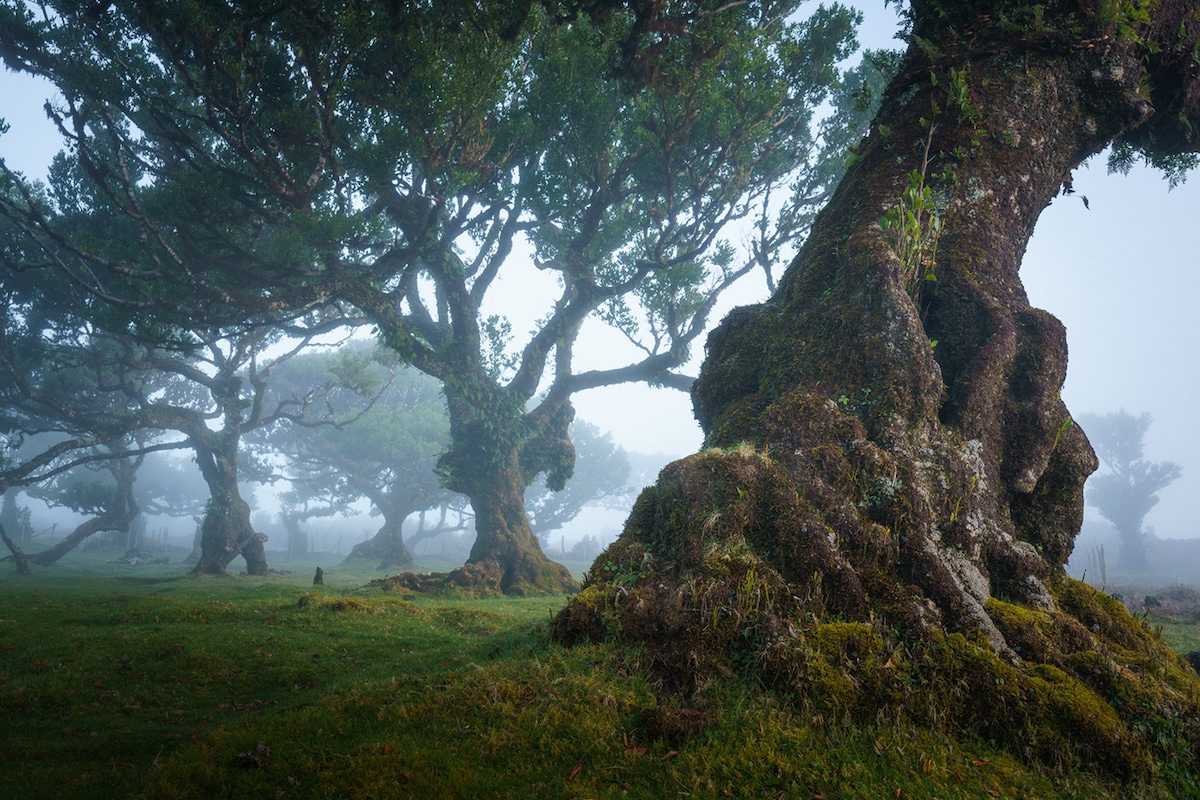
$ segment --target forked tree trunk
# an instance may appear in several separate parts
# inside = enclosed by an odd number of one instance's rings
[[[1120,694],[1128,688],[1119,678],[1121,647],[1168,678],[1172,700],[1142,708],[1162,721],[1179,712],[1188,741],[1200,744],[1200,684],[1116,604],[1067,579],[1063,568],[1082,520],[1083,484],[1098,462],[1059,397],[1067,362],[1065,330],[1050,314],[1030,307],[1017,273],[1040,211],[1069,185],[1072,169],[1115,139],[1155,120],[1157,146],[1188,148],[1179,119],[1200,123],[1200,81],[1191,55],[1200,36],[1197,1],[1153,3],[1152,25],[1139,25],[1114,3],[1107,20],[1087,4],[1059,4],[1037,21],[1023,4],[913,2],[916,36],[868,137],[771,301],[734,311],[715,332],[692,398],[710,450],[669,466],[639,500],[619,541],[592,566],[595,582],[559,616],[557,635],[566,642],[620,634],[647,644],[665,679],[694,689],[727,663],[750,664],[790,694],[843,711],[906,713],[918,718],[961,722],[1032,757],[1100,766],[1122,775],[1144,774],[1162,753]],[[1153,85],[1159,111],[1142,94]]]
[[[249,505],[242,499],[237,484],[236,441],[217,450],[196,446],[198,464],[210,491],[210,499],[201,527],[201,554],[192,570],[193,574],[225,575],[227,566],[240,554],[245,561],[248,575],[267,575],[268,568],[264,547],[265,535],[254,531],[251,521]]]
[[[254,531],[250,519],[250,506],[235,491],[212,496],[201,527],[201,551],[199,559],[191,571],[196,574],[225,575],[228,565],[241,554],[245,561],[248,575],[266,575],[268,570],[263,544],[266,535]]]
[[[461,579],[481,587],[498,588],[506,594],[553,593],[573,590],[577,585],[566,568],[546,557],[532,531],[525,511],[524,494],[527,483],[520,468],[518,456],[514,450],[504,462],[504,467],[482,476],[474,483],[463,488],[473,507],[477,534],[465,568],[456,571]]]

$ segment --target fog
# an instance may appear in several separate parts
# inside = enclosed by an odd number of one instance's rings
[[[1144,520],[1158,538],[1177,539],[1200,536],[1191,499],[1200,494],[1200,431],[1194,406],[1200,274],[1196,269],[1196,223],[1200,216],[1200,175],[1172,191],[1159,173],[1138,166],[1128,176],[1108,175],[1104,153],[1076,173],[1073,196],[1060,196],[1043,214],[1025,259],[1021,275],[1033,304],[1049,311],[1066,324],[1071,361],[1062,395],[1072,413],[1149,412],[1154,420],[1146,438],[1146,457],[1152,461],[1171,460],[1183,465],[1183,477],[1159,493],[1160,501]],[[636,385],[587,391],[574,397],[578,416],[608,431],[629,451],[657,455],[661,462],[693,452],[702,445],[702,434],[693,417],[689,397],[678,391]],[[58,142],[42,111],[46,88],[7,72],[0,74],[0,113],[11,128],[0,140],[0,150],[11,165],[32,175],[43,174]],[[880,2],[852,3],[867,15],[859,42],[870,48],[895,47],[896,11]],[[553,537],[568,546],[586,535],[615,536],[624,514],[619,511],[591,511]],[[511,284],[505,312],[514,320],[514,331],[528,330],[523,321],[541,316],[544,306],[527,302],[538,295],[528,276],[504,277]],[[595,326],[577,349],[580,368],[593,368],[620,354],[621,343]],[[714,322],[734,305],[763,300],[767,291],[760,276],[752,275],[725,300]],[[310,523],[345,527],[343,552],[377,527],[369,518]],[[192,520],[151,521],[150,529],[166,524],[174,536],[191,538]],[[36,527],[68,524],[72,518],[41,512]],[[333,546],[334,534],[317,533],[314,547]],[[273,510],[269,493],[259,488],[260,509]],[[703,355],[698,347],[688,371],[695,375]],[[1089,528],[1103,526],[1089,510]]]

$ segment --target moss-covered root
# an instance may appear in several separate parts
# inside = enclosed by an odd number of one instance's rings
[[[716,555],[729,561],[725,578],[703,583],[652,568],[626,583],[612,582],[587,586],[556,619],[555,636],[563,642],[614,640],[642,644],[646,668],[665,686],[689,695],[701,692],[714,680],[737,672],[769,686],[814,713],[868,721],[884,715],[943,730],[965,731],[998,744],[1026,761],[1057,769],[1082,769],[1125,781],[1164,781],[1166,785],[1186,786],[1200,767],[1200,681],[1143,623],[1108,606],[1110,599],[1066,580],[1059,586],[1064,607],[1076,606],[1099,630],[1088,630],[1073,615],[1013,607],[998,610],[1008,631],[1020,625],[1030,646],[1046,659],[1009,662],[983,636],[935,635],[916,645],[900,643],[891,629],[878,622],[846,622],[795,613],[794,604],[768,598],[780,589],[749,556]]]
[[[555,619],[554,636],[566,644],[617,640],[643,648],[645,666],[663,686],[689,696],[702,693],[716,680],[737,673],[769,686],[816,712],[869,720],[885,713],[928,726],[963,730],[996,742],[1022,758],[1055,768],[1078,768],[1125,780],[1192,775],[1200,748],[1200,680],[1156,635],[1111,597],[1062,576],[1048,583],[1049,597],[1036,604],[987,599],[981,608],[1008,646],[999,650],[979,628],[949,627],[916,582],[902,580],[902,552],[881,525],[841,526],[834,536],[829,520],[800,497],[775,460],[748,447],[703,452],[670,466],[637,502],[622,537],[596,561],[584,588]]]

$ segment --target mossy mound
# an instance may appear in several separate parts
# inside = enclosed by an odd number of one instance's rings
[[[371,581],[369,585],[383,590],[434,595],[473,597],[560,595],[578,587],[566,568],[554,562],[544,560],[530,570],[535,580],[516,580],[505,586],[503,569],[493,561],[470,563],[446,573],[429,572],[421,573],[406,572]]]
[[[984,608],[1008,645],[1003,651],[978,629],[950,626],[917,584],[897,576],[898,548],[887,526],[857,523],[836,533],[798,492],[777,461],[751,447],[708,451],[669,465],[635,505],[622,537],[598,558],[582,590],[555,621],[554,637],[567,644],[613,640],[644,647],[644,664],[664,687],[691,696],[714,680],[734,674],[762,683],[816,713],[869,721],[884,713],[926,726],[971,731],[1034,763],[1101,772],[1119,779],[1150,779],[1163,770],[1185,774],[1200,767],[1200,682],[1193,670],[1116,600],[1060,573],[1047,580],[1052,602],[1037,605],[989,599]]]

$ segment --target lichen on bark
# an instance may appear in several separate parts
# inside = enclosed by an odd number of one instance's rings
[[[901,713],[924,722],[966,727],[1035,760],[1146,778],[1165,762],[1195,766],[1200,747],[1200,686],[1194,673],[1115,601],[1067,578],[1063,569],[1082,519],[1084,481],[1097,465],[1090,445],[1059,397],[1067,365],[1066,330],[1049,313],[1030,307],[1017,271],[1037,219],[1082,161],[1120,138],[1185,152],[1200,145],[1175,129],[1200,124],[1200,73],[1190,56],[1200,40],[1200,6],[1194,1],[1151,3],[1148,15],[1078,3],[1052,3],[1034,18],[1018,3],[912,3],[912,44],[855,161],[771,300],[733,312],[714,333],[692,398],[709,449],[667,467],[636,504],[619,541],[598,559],[583,590],[555,622],[562,642],[608,638],[645,644],[649,663],[665,683],[690,692],[731,668],[752,674],[803,702],[850,714]],[[938,193],[941,226],[932,280],[915,293],[879,219],[893,207],[917,169]]]

